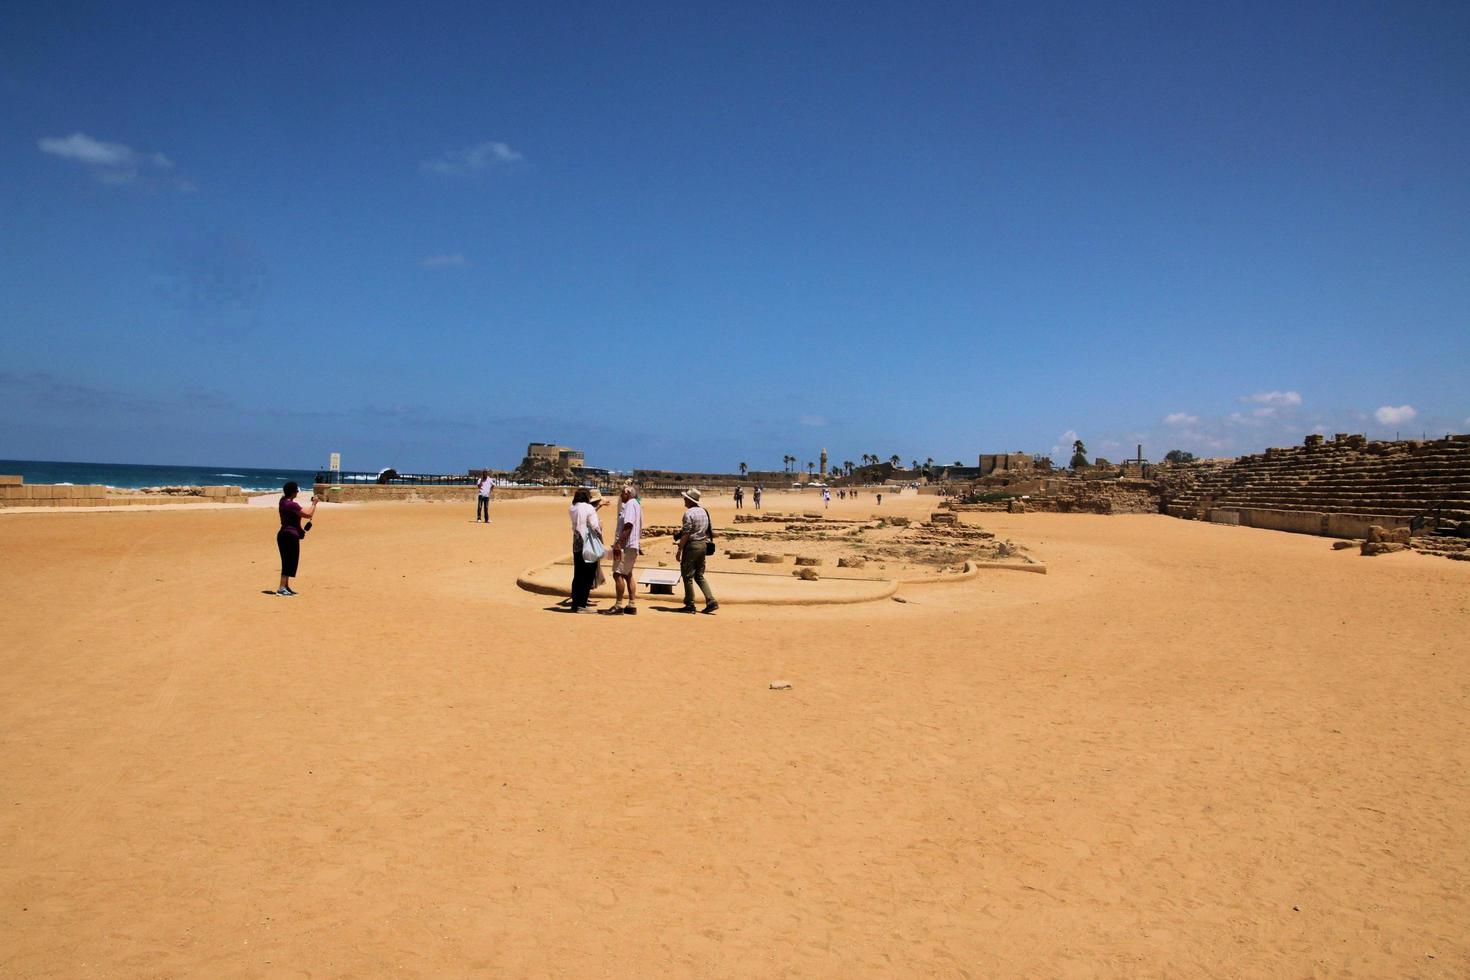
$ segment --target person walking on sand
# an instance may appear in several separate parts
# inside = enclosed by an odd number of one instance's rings
[[[760,509],[763,489],[761,485],[757,484],[753,490],[753,503],[754,509]]]
[[[588,561],[584,556],[584,547],[589,537],[594,537],[601,543],[601,527],[597,509],[603,502],[600,492],[595,489],[577,488],[569,512],[573,534],[572,546],[574,574],[572,583],[570,608],[573,613],[592,612],[589,599],[599,568],[599,561]]]
[[[293,597],[299,595],[290,586],[290,578],[297,576],[301,543],[319,503],[319,498],[313,494],[309,507],[303,508],[295,499],[300,490],[296,481],[289,481],[283,485],[283,495],[278,504],[280,527],[277,536],[277,544],[281,559],[281,571],[279,587],[275,594],[286,597]],[[306,526],[302,524],[302,517],[307,518]]]
[[[742,509],[744,491],[742,486],[737,485],[734,490],[733,495],[734,505],[736,510]]]
[[[831,495],[830,489],[824,488],[822,492],[824,504],[824,509],[830,507]]]
[[[694,585],[697,584],[705,600],[704,614],[711,614],[717,610],[718,604],[705,579],[706,556],[712,551],[714,534],[709,513],[700,503],[701,493],[696,488],[682,492],[685,508],[681,529],[676,535],[676,556],[679,560],[684,592],[684,605],[678,612],[691,613],[697,612],[694,601]]]
[[[485,523],[490,523],[489,512],[489,505],[493,492],[494,482],[487,468],[477,484],[478,496],[476,522],[480,521],[482,517]]]
[[[621,489],[614,542],[612,549],[614,582],[616,595],[613,607],[607,612],[611,615],[636,615],[634,571],[641,547],[642,512],[636,486],[628,482]],[[625,585],[627,592],[626,607],[622,606]]]

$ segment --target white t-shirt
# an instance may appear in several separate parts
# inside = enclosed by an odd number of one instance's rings
[[[492,477],[486,476],[480,480],[478,485],[480,497],[490,497],[494,484]]]
[[[621,541],[624,525],[628,525],[629,529],[626,547],[641,550],[641,531],[642,517],[641,504],[637,498],[631,498],[627,502],[620,504],[618,516],[618,524],[615,542]]]
[[[590,503],[573,503],[569,510],[572,528],[574,533],[585,538],[589,527],[601,532],[601,525],[595,508]]]

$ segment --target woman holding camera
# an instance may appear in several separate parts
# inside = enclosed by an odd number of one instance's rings
[[[302,507],[295,499],[300,490],[296,481],[288,481],[283,488],[283,495],[278,504],[280,527],[277,536],[277,543],[281,558],[280,586],[276,594],[285,597],[293,597],[299,594],[290,588],[290,579],[297,574],[300,552],[300,544],[311,525],[310,519],[314,514],[320,499],[316,495],[312,495],[309,507]],[[306,525],[302,524],[302,517],[307,518]]]

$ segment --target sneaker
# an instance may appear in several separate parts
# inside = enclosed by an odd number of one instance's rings
[[[604,615],[623,615],[625,610],[621,607],[615,605],[609,609],[600,611]]]
[[[581,607],[574,607],[572,611],[579,614],[595,614],[597,610],[589,606],[583,606]]]
[[[705,614],[713,614],[719,607],[717,602],[712,602],[707,604],[702,611]]]
[[[290,597],[296,594],[285,588],[281,588],[276,591],[276,595],[284,597]]]
[[[637,611],[636,606],[629,604],[624,609],[624,615],[636,615]]]
[[[285,589],[286,594],[293,597],[299,595],[297,592],[289,587]]]
[[[683,613],[696,613],[697,611],[696,607],[692,605],[685,605],[674,611],[676,612]]]

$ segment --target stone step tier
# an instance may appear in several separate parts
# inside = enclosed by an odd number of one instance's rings
[[[1411,519],[1432,514],[1419,537],[1427,537],[1438,526],[1453,529],[1470,521],[1470,435],[1455,435],[1432,441],[1369,442],[1364,436],[1340,434],[1330,441],[1314,434],[1303,446],[1272,449],[1222,465],[1217,463],[1170,471],[1165,499],[1166,511],[1176,516],[1348,537],[1365,519],[1387,526],[1407,526]],[[1459,552],[1458,538],[1437,536],[1422,549],[1434,553]]]

